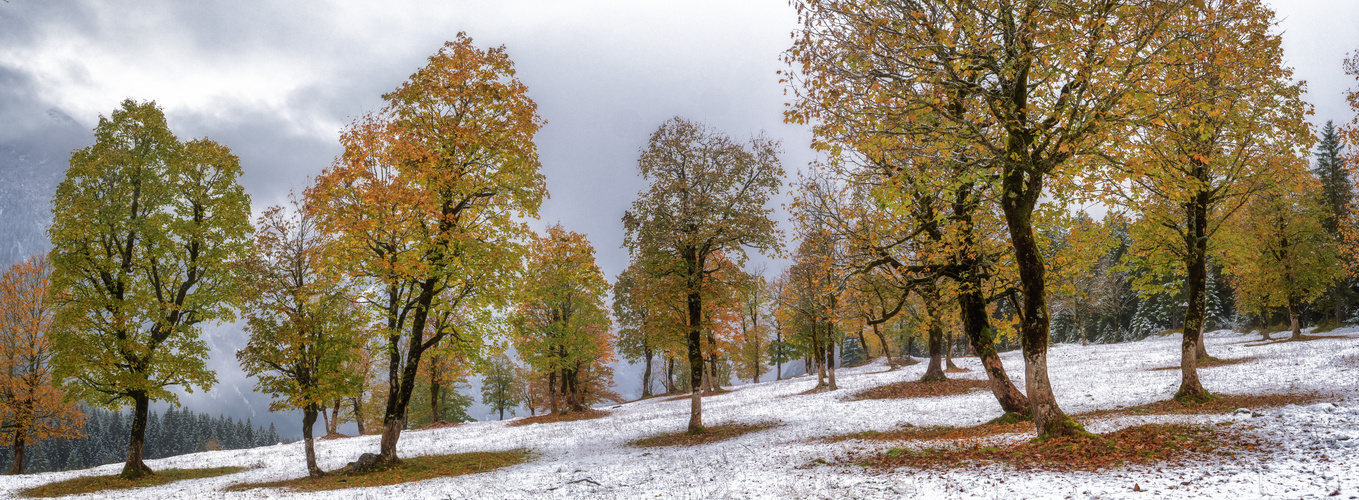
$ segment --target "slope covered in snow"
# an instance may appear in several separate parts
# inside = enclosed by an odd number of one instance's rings
[[[815,465],[857,449],[886,449],[901,443],[847,441],[830,444],[809,439],[867,430],[890,430],[904,424],[966,426],[982,423],[1001,414],[988,391],[928,399],[845,401],[845,396],[860,389],[920,377],[924,363],[885,373],[880,363],[838,371],[841,391],[803,395],[815,382],[807,377],[737,387],[734,392],[704,399],[705,423],[780,421],[783,425],[723,442],[688,448],[633,448],[625,443],[652,434],[683,429],[689,402],[659,398],[613,406],[609,417],[595,420],[508,427],[502,422],[480,422],[450,428],[402,433],[400,456],[529,448],[538,456],[534,461],[492,472],[385,487],[301,494],[270,490],[225,493],[218,490],[233,483],[277,480],[305,476],[301,443],[237,451],[207,452],[147,462],[154,468],[192,468],[234,465],[256,467],[238,474],[100,495],[104,498],[807,498],[1160,498],[1322,497],[1339,490],[1339,499],[1359,495],[1359,399],[1354,381],[1359,372],[1359,329],[1330,332],[1340,338],[1253,346],[1259,337],[1219,331],[1208,336],[1209,352],[1221,358],[1255,357],[1251,362],[1201,369],[1204,386],[1215,392],[1238,394],[1320,391],[1333,394],[1332,403],[1266,409],[1230,415],[1191,415],[1088,418],[1084,423],[1097,433],[1150,422],[1232,425],[1279,445],[1235,460],[1170,468],[1130,467],[1095,473],[1022,472],[995,466],[942,473],[900,469],[887,473],[855,466]],[[1050,355],[1052,379],[1062,406],[1069,414],[1139,405],[1171,398],[1178,384],[1178,370],[1151,370],[1177,364],[1179,337],[1159,337],[1121,345],[1054,345]],[[377,448],[376,435],[317,443],[320,466],[329,471]],[[0,478],[0,494],[76,476],[117,473],[121,464],[86,470]],[[1023,371],[1018,351],[1002,355],[1008,371],[1022,389]],[[969,371],[956,377],[981,378],[975,358],[954,360]],[[1000,439],[1026,440],[1030,435],[1006,435]]]

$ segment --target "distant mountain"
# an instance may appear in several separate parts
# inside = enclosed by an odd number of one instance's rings
[[[45,231],[51,221],[51,200],[67,166],[66,159],[53,159],[51,153],[24,149],[9,145],[0,145],[0,264],[6,267],[31,255],[48,251],[51,245]]]

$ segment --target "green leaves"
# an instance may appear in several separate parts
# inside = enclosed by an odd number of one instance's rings
[[[175,402],[167,386],[210,388],[217,379],[206,367],[207,345],[199,337],[201,323],[231,321],[241,299],[238,266],[247,255],[252,229],[248,221],[249,199],[237,181],[242,172],[237,159],[227,148],[204,138],[182,144],[167,128],[162,112],[151,102],[126,101],[108,118],[102,117],[95,131],[96,144],[73,153],[66,179],[60,184],[53,203],[54,218],[49,233],[53,242],[53,282],[58,291],[60,329],[53,336],[57,374],[71,394],[94,405],[117,409],[136,393]]]

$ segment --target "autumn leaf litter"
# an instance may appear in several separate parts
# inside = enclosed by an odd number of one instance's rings
[[[1184,465],[1127,466],[1082,473],[1021,470],[995,464],[929,471],[907,468],[885,470],[846,464],[843,458],[926,443],[853,440],[830,442],[823,438],[867,431],[887,432],[906,426],[975,426],[1001,415],[989,390],[975,390],[958,396],[853,401],[848,395],[867,388],[919,378],[925,363],[885,373],[881,361],[836,372],[841,390],[803,395],[815,381],[809,377],[741,386],[728,395],[704,399],[705,423],[782,423],[776,427],[721,442],[689,447],[638,448],[626,444],[640,438],[684,428],[690,403],[659,398],[608,407],[611,415],[600,419],[510,427],[504,422],[480,422],[450,428],[403,432],[399,447],[401,456],[528,448],[537,455],[537,460],[491,472],[384,487],[301,494],[277,490],[219,491],[229,484],[283,480],[305,475],[301,443],[242,450],[207,452],[146,462],[155,469],[245,466],[254,468],[238,474],[104,494],[101,498],[891,498],[1158,498],[1359,497],[1359,362],[1359,328],[1330,332],[1344,338],[1250,346],[1247,342],[1260,338],[1223,331],[1208,334],[1209,353],[1221,358],[1257,357],[1249,362],[1200,370],[1204,385],[1211,391],[1236,394],[1325,393],[1333,401],[1208,415],[1103,415],[1082,420],[1090,432],[1105,433],[1143,424],[1208,425],[1257,438],[1263,448],[1231,457],[1200,457]],[[1178,384],[1179,372],[1155,369],[1178,361],[1178,335],[1116,345],[1057,345],[1048,353],[1052,382],[1065,412],[1074,414],[1133,407],[1171,398]],[[364,452],[377,451],[377,436],[317,442],[318,463],[326,470],[338,469]],[[11,496],[18,490],[73,477],[117,473],[121,463],[91,469],[0,478],[0,495]],[[1011,378],[1023,389],[1023,367],[1018,351],[1001,355]],[[969,371],[953,378],[982,378],[980,367],[973,357],[954,360]],[[1032,436],[1012,433],[991,437],[998,443],[1023,443]]]

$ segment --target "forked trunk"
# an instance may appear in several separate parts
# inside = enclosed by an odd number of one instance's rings
[[[1042,188],[1042,174],[1026,174],[1025,168],[1035,167],[1006,162],[1002,182],[1001,203],[1009,232],[1021,286],[1022,302],[1019,312],[1020,320],[1020,335],[1025,363],[1026,389],[1037,434],[1041,436],[1084,435],[1084,429],[1062,411],[1057,403],[1049,380],[1046,355],[1050,338],[1050,320],[1046,303],[1045,270],[1042,256],[1033,233],[1032,214]],[[1028,137],[1016,132],[1009,136],[1006,152],[1015,160],[1027,157]],[[1022,109],[1024,102],[1017,102],[1018,107]],[[1019,95],[1021,101],[1027,98]]]
[[[1004,412],[1020,415],[1031,415],[1028,398],[1016,388],[1009,378],[995,349],[995,331],[989,323],[985,298],[979,286],[968,286],[958,297],[963,328],[991,383],[991,390]]]
[[[133,394],[134,406],[134,414],[131,429],[127,460],[120,476],[125,479],[135,479],[154,474],[151,470],[143,461],[143,452],[145,440],[145,433],[149,404],[149,398],[143,393]]]

